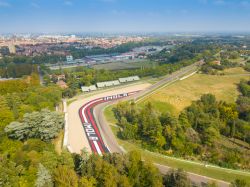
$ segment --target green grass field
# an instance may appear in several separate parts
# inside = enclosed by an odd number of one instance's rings
[[[145,60],[135,60],[137,61],[120,62],[114,62],[103,64],[94,65],[93,68],[95,69],[99,69],[114,70],[118,70],[133,69],[137,69],[142,67],[147,68],[153,67],[157,65],[156,63],[151,61]]]
[[[156,108],[161,112],[169,112],[176,115],[186,107],[190,105],[192,101],[198,100],[202,94],[211,93],[215,95],[218,100],[222,100],[228,102],[233,102],[236,100],[239,93],[237,90],[237,83],[239,83],[241,79],[246,79],[249,77],[243,74],[248,73],[241,68],[233,68],[225,71],[225,75],[221,76],[200,74],[196,74],[184,80],[175,82],[175,83],[165,87],[141,101],[140,101],[139,105],[142,106],[146,104],[147,102],[151,102],[155,108]]]
[[[229,61],[240,64],[245,64],[245,60],[246,61],[244,58],[240,57],[236,59],[229,59]]]

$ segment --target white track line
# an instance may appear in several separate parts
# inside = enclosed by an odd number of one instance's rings
[[[97,142],[98,141],[93,141],[95,147],[99,155],[102,155],[102,153]]]
[[[85,123],[89,123],[88,122],[87,118],[85,114],[85,109],[92,104],[96,102],[98,102],[104,99],[102,98],[92,101],[85,106],[83,107],[81,113],[82,111],[82,115],[84,119]],[[98,153],[98,154],[102,156],[102,153],[98,144],[96,141],[93,141],[95,147]]]
[[[89,123],[87,118],[85,114],[85,109],[92,104],[96,102],[98,102],[104,100],[105,96],[104,98],[100,98],[92,101],[87,104],[87,105],[82,108],[81,112],[84,119],[85,124],[86,123]],[[102,152],[101,151],[98,143],[96,142],[98,141],[93,141],[95,147],[98,153],[98,154],[102,156]],[[107,148],[109,147],[105,145],[106,147],[109,151],[110,152],[109,148]],[[126,95],[125,97],[127,97]]]
[[[83,107],[81,112],[82,112],[83,119],[84,117],[84,122],[87,123],[88,123],[87,116],[86,118],[85,112],[84,112],[87,107],[96,102],[103,100],[103,98],[102,98],[95,100],[89,103],[85,106],[84,105],[84,109]]]

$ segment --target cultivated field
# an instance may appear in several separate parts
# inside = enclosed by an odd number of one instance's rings
[[[237,83],[239,83],[241,79],[245,79],[249,78],[250,74],[249,74],[241,68],[232,68],[224,71],[225,75],[223,76],[196,74],[184,80],[176,82],[159,90],[159,91],[141,101],[140,104],[141,106],[150,101],[160,112],[169,112],[176,115],[186,107],[190,105],[192,101],[198,100],[202,94],[211,93],[215,95],[218,100],[223,100],[227,102],[233,102],[236,100],[239,93],[237,90]]]

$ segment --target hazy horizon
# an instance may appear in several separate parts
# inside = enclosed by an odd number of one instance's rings
[[[183,0],[133,0],[52,0],[0,0],[0,20],[1,24],[0,33],[88,33],[92,32],[105,33],[150,33],[155,32],[159,33],[166,32],[170,33],[179,32],[195,33],[204,32],[202,33],[219,32],[250,32],[250,0],[191,0],[187,1]]]

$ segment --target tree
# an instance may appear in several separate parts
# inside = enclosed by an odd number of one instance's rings
[[[133,186],[140,186],[140,174],[142,165],[141,156],[139,152],[133,151],[129,153],[128,158],[129,156],[128,173],[128,177],[130,181]]]
[[[55,112],[50,112],[49,110],[45,109],[40,112],[38,112],[28,113],[24,115],[23,123],[16,122],[12,122],[10,125],[6,126],[5,131],[11,139],[12,138],[20,140],[24,140],[28,138],[39,138],[46,141],[50,140],[56,137],[62,128],[64,124],[64,121],[62,117],[59,113]]]
[[[35,182],[36,187],[53,187],[53,185],[52,178],[48,170],[40,163],[39,166],[37,174],[37,178],[36,183]]]
[[[86,177],[81,177],[79,181],[79,186],[82,187],[95,187],[97,183],[96,179],[93,177],[88,177],[90,178]]]
[[[71,168],[73,169],[74,167],[74,161],[71,153],[66,150],[63,150],[60,156],[59,157],[59,163],[62,165],[66,165]]]
[[[154,167],[152,163],[146,163],[148,164],[143,164],[143,165],[140,178],[140,182],[141,186],[159,187],[163,186],[162,178],[160,174],[159,173],[158,169],[155,167]]]
[[[74,170],[70,168],[69,167],[64,165],[65,166],[59,165],[55,170],[54,174],[55,186],[58,187],[78,187],[78,178]]]
[[[28,136],[30,128],[29,127],[27,124],[25,124],[18,122],[12,122],[7,126],[6,126],[4,130],[5,130],[5,131],[8,135],[8,137],[13,139],[22,140],[26,139],[29,135]]]
[[[246,121],[250,122],[250,97],[247,97],[242,96],[238,97],[236,104],[237,102],[237,111],[238,109],[240,119],[246,120]]]
[[[242,80],[239,85],[239,89],[243,96],[245,96],[250,97],[250,81],[247,82],[247,81]]]
[[[0,130],[1,130],[12,121],[14,120],[14,118],[13,114],[10,109],[6,100],[3,96],[0,96]]]
[[[137,125],[133,125],[127,122],[126,118],[122,117],[121,120],[121,122],[119,123],[122,128],[122,129],[121,133],[120,131],[122,138],[127,139],[135,139],[137,136],[138,127]]]
[[[246,181],[245,180],[237,179],[233,182],[232,181],[232,185],[230,186],[235,187],[247,187],[248,186]]]
[[[9,161],[6,157],[2,157],[4,158],[0,159],[0,186],[19,186],[18,182],[21,176],[23,175],[24,169],[21,165],[17,165],[17,164],[11,161]]]
[[[235,133],[235,121],[238,117],[238,112],[236,110],[236,106],[234,105],[229,105],[223,104],[223,105],[219,107],[220,112],[220,116],[223,121],[227,122],[231,122],[230,129],[230,136],[233,137],[234,137]]]
[[[163,178],[163,183],[165,187],[190,187],[192,186],[190,181],[187,177],[187,175],[183,170],[179,169],[177,170],[173,170],[167,173]]]
[[[180,114],[178,119],[179,123],[182,127],[187,128],[191,127],[190,123],[187,116],[186,112],[181,112],[181,114]]]
[[[202,138],[203,143],[208,145],[211,146],[213,145],[216,140],[220,137],[220,133],[215,128],[211,127],[210,127],[206,129],[205,128]]]
[[[58,165],[58,155],[53,151],[43,151],[42,153],[41,162],[51,173]]]

